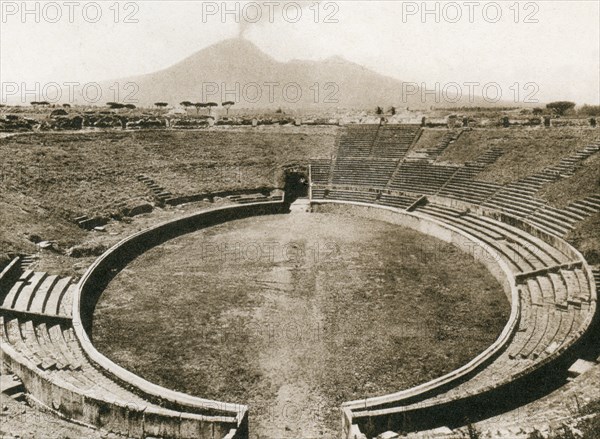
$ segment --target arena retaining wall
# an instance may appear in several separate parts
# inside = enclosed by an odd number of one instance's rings
[[[175,237],[207,227],[242,218],[287,212],[287,206],[280,201],[227,206],[203,211],[167,222],[137,233],[121,241],[98,258],[78,283],[73,302],[73,325],[78,341],[89,360],[107,376],[152,403],[165,407],[164,409],[148,406],[123,405],[86,395],[64,383],[56,383],[9,346],[3,346],[9,365],[23,380],[25,386],[39,403],[85,425],[104,425],[112,431],[136,437],[153,436],[175,438],[221,438],[232,439],[248,437],[248,407],[199,398],[157,386],[118,366],[97,351],[90,340],[94,308],[106,285],[129,261],[151,248]],[[425,400],[430,396],[467,380],[496,358],[508,346],[518,325],[520,308],[515,276],[508,265],[486,244],[463,231],[418,212],[410,212],[392,207],[355,202],[328,200],[313,202],[315,210],[352,211],[366,217],[386,221],[424,233],[456,246],[486,266],[503,287],[511,306],[510,318],[497,340],[483,352],[464,366],[434,380],[413,388],[383,396],[344,403],[342,407],[342,421],[344,437],[360,437],[365,420],[358,421],[353,415],[353,410],[375,409],[386,410],[401,404],[423,403],[421,410],[422,416],[452,416],[464,409],[473,410],[493,395],[509,395],[515,388],[494,389],[441,405],[429,406]],[[479,212],[520,228],[546,241],[583,264],[591,287],[591,295],[595,307],[597,296],[592,274],[582,255],[559,237],[542,232],[526,222],[495,211]],[[559,359],[564,350],[562,349],[545,361],[546,365]],[[0,280],[10,274],[17,263],[13,261]],[[390,416],[401,417],[404,413],[391,413]],[[526,376],[518,376],[515,380],[525,380]]]
[[[484,414],[485,410],[504,410],[507,401],[516,401],[523,397],[520,386],[529,385],[543,379],[548,372],[568,365],[575,348],[584,338],[586,330],[581,330],[574,334],[570,345],[562,347],[549,357],[518,374],[508,377],[498,386],[490,385],[478,393],[440,403],[426,400],[431,396],[466,381],[492,361],[509,345],[518,324],[520,309],[515,275],[505,262],[491,248],[474,237],[449,225],[419,213],[390,207],[357,202],[329,200],[319,200],[312,203],[318,211],[323,206],[340,206],[341,210],[357,210],[363,215],[368,211],[368,216],[392,222],[435,237],[458,247],[485,265],[504,287],[511,303],[511,316],[502,334],[492,346],[466,365],[442,377],[419,386],[389,395],[344,403],[342,407],[342,424],[345,438],[363,438],[363,430],[372,436],[400,425],[412,427],[411,432],[443,425],[464,426],[464,415],[476,417]],[[596,308],[597,294],[591,271],[582,255],[562,239],[539,230],[526,222],[495,211],[477,212],[492,217],[519,228],[549,243],[573,258],[573,263],[583,266],[590,285],[592,311]],[[593,311],[582,327],[589,328],[594,317]],[[411,410],[404,410],[403,406],[412,406]],[[362,411],[358,417],[353,411]]]
[[[105,423],[113,423],[129,425],[133,423],[139,431],[139,422],[142,422],[144,434],[152,436],[182,438],[246,438],[248,434],[248,406],[203,399],[167,389],[149,382],[117,365],[97,351],[90,340],[93,313],[97,302],[110,279],[132,259],[153,247],[178,236],[228,221],[261,215],[282,213],[288,210],[282,201],[229,206],[207,210],[155,226],[125,238],[102,255],[89,268],[78,283],[73,302],[73,324],[76,336],[85,354],[92,363],[110,378],[151,402],[181,412],[179,416],[175,417],[147,409],[141,414],[134,411],[134,417],[127,411],[115,405],[108,407]],[[93,412],[94,404],[80,398],[79,402],[88,410]],[[88,420],[91,415],[82,417]]]
[[[167,438],[201,438],[222,439],[232,431],[238,431],[240,423],[235,416],[204,416],[161,409],[132,403],[124,405],[118,402],[99,398],[92,394],[87,394],[63,381],[59,383],[38,368],[25,357],[12,348],[10,344],[6,343],[1,347],[6,354],[3,360],[16,375],[20,377],[32,402],[74,422],[92,428],[100,426],[109,431],[129,437],[137,437],[141,438],[149,436]]]
[[[352,438],[352,431],[360,431],[354,422],[352,411],[359,409],[392,407],[400,403],[415,403],[466,380],[491,362],[508,346],[518,325],[520,313],[520,304],[514,276],[509,266],[483,242],[451,226],[420,214],[390,207],[354,202],[320,200],[313,203],[318,212],[320,206],[328,206],[325,208],[344,211],[349,209],[360,212],[361,215],[397,224],[434,237],[457,247],[484,265],[503,287],[511,306],[511,313],[508,321],[500,335],[494,343],[467,364],[443,376],[418,386],[394,393],[377,397],[345,402],[342,407],[342,422],[344,437]]]

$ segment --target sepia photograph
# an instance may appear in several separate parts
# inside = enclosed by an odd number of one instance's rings
[[[600,165],[600,0],[295,0],[40,0],[0,0],[0,439],[600,439]]]

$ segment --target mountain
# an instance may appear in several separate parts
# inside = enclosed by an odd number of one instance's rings
[[[173,106],[183,101],[220,103],[227,100],[234,101],[236,108],[328,108],[373,108],[377,105],[387,107],[393,105],[399,107],[424,108],[430,105],[441,105],[434,102],[422,103],[420,94],[409,96],[404,103],[402,96],[402,81],[382,75],[337,56],[320,61],[295,60],[283,63],[274,59],[260,50],[257,46],[245,39],[238,38],[223,41],[199,51],[180,62],[166,69],[145,75],[109,81],[102,84],[103,96],[113,96],[116,83],[121,91],[121,102],[131,92],[136,91],[129,97],[137,100],[138,105],[151,105],[155,102],[166,102]],[[460,102],[451,106],[464,104]]]

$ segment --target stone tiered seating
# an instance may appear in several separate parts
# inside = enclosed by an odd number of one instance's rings
[[[434,162],[445,150],[449,145],[455,142],[462,133],[462,130],[457,131],[451,130],[446,133],[438,143],[438,144],[433,147],[422,149],[418,149],[414,150],[407,155],[406,159],[409,161],[419,161],[424,160],[430,162]]]
[[[435,159],[441,155],[449,145],[453,143],[458,139],[462,132],[461,130],[457,132],[453,131],[450,131],[444,135],[440,142],[433,148],[427,150],[427,154],[430,159]]]
[[[379,125],[353,125],[347,127],[343,132],[339,138],[338,153],[339,157],[366,157],[370,156],[372,148],[375,142],[379,129]]]
[[[545,204],[534,196],[542,185],[554,181],[560,177],[560,172],[551,168],[544,169],[540,172],[504,186],[492,183],[476,182],[472,180],[484,167],[494,162],[504,152],[500,149],[492,148],[475,161],[465,165],[465,169],[460,171],[439,195],[450,197],[506,212],[519,217],[525,217]]]
[[[91,361],[83,350],[75,334],[72,317],[73,296],[76,287],[69,278],[28,270],[19,272],[18,264],[10,264],[16,272],[7,274],[6,269],[1,275],[5,280],[9,275],[14,283],[7,289],[4,281],[0,290],[0,345],[3,352],[3,360],[22,381],[25,388],[39,403],[58,411],[72,419],[90,425],[100,425],[111,431],[116,431],[129,437],[205,437],[216,438],[233,437],[239,422],[229,409],[225,415],[206,414],[205,408],[186,407],[174,402],[139,394],[109,378]],[[226,413],[217,407],[214,413]]]
[[[272,196],[258,193],[256,194],[232,195],[225,198],[230,199],[228,200],[241,204],[247,204],[261,202],[277,201],[282,200],[282,196],[274,195]]]
[[[18,280],[8,292],[2,302],[2,310],[7,310],[25,313],[66,317],[70,317],[72,311],[69,305],[69,301],[72,296],[72,290],[74,286],[71,282],[71,278],[62,278],[42,272],[24,271]]]
[[[401,164],[387,187],[397,190],[443,196],[477,204],[482,202],[501,189],[500,185],[490,183],[474,181],[474,177],[478,174],[488,165],[494,162],[499,156],[503,154],[503,150],[498,148],[491,148],[481,155],[477,160],[469,162],[462,166],[434,165],[425,160],[412,160]]]
[[[532,213],[537,208],[543,206],[544,203],[538,199],[534,198],[532,195],[513,186],[509,185],[495,193],[495,194],[481,205],[485,207],[491,208],[512,214],[519,217],[525,217]]]
[[[584,219],[588,216],[594,213],[600,212],[600,195],[593,195],[569,204],[566,208],[562,209],[555,208],[551,206],[544,205],[525,217],[527,221],[548,232],[561,236],[573,229],[576,223]]]
[[[317,199],[321,199],[325,198],[325,196],[326,190],[323,188],[313,188],[312,191],[312,198]]]
[[[324,199],[330,199],[348,201],[362,202],[369,203],[374,203],[378,194],[371,192],[364,192],[348,190],[336,189],[331,189],[328,193]]]
[[[587,216],[600,211],[600,195],[596,194],[571,203],[563,210],[565,211],[572,214],[572,215]]]
[[[557,172],[559,175],[567,177],[573,175],[576,170],[580,167],[583,161],[599,151],[600,151],[600,140],[597,140],[581,150],[569,156],[562,158],[558,164],[549,168],[550,171]]]
[[[494,183],[490,183],[473,180],[474,175],[480,172],[480,169],[467,165],[461,168],[437,194],[444,197],[456,199],[475,204],[479,204],[490,197],[496,192],[501,189],[500,185]]]
[[[335,164],[332,181],[333,185],[346,185],[357,186],[380,187],[385,187],[396,167],[396,161],[380,159],[360,159],[338,158]]]
[[[376,189],[381,188],[381,183],[369,185],[366,178],[345,180],[346,187],[331,192],[319,187],[315,198],[364,202],[407,209],[426,215],[453,226],[482,242],[486,250],[505,263],[517,283],[520,318],[511,340],[486,366],[472,373],[468,379],[457,380],[455,384],[405,399],[401,395],[395,404],[390,401],[391,395],[370,400],[345,403],[355,426],[366,427],[380,417],[389,430],[395,421],[403,425],[404,414],[451,403],[498,388],[532,372],[545,362],[555,358],[574,343],[589,326],[595,311],[596,297],[590,286],[586,264],[565,247],[550,244],[554,239],[540,237],[543,232],[560,235],[571,229],[575,223],[600,210],[600,194],[572,203],[564,209],[553,208],[535,196],[542,185],[572,173],[583,159],[600,150],[600,143],[562,160],[559,164],[510,184],[504,185],[474,180],[476,176],[487,166],[497,160],[503,151],[497,148],[489,149],[477,159],[462,166],[437,165],[425,157],[418,159],[408,157],[398,165],[387,185],[378,192],[370,192],[366,186]],[[483,212],[496,210],[524,220],[540,230],[540,236],[525,225],[514,226],[501,221],[510,218],[492,213],[487,216],[441,205],[414,203],[422,194],[463,201],[483,208]],[[338,162],[350,158],[339,155]],[[474,245],[473,251],[483,250]]]
[[[487,150],[472,163],[479,166],[484,167],[493,163],[501,156],[504,154],[503,148],[493,147]]]
[[[313,160],[310,162],[311,168],[311,176],[313,184],[319,184],[324,185],[328,184],[331,170],[331,160],[327,159],[321,159],[317,160]]]
[[[339,186],[354,186],[385,187],[396,169],[400,159],[404,157],[408,149],[420,132],[420,127],[413,125],[391,125],[381,127],[377,125],[358,125],[347,127],[341,136],[337,151],[337,158],[334,162],[331,177],[331,184]],[[318,184],[328,184],[330,175],[318,165],[317,173],[313,177],[313,183]]]
[[[434,165],[425,161],[408,161],[401,164],[388,185],[388,188],[403,192],[408,192],[433,195],[438,192],[460,168],[454,166]]]
[[[558,259],[563,263],[568,261],[562,259],[559,253],[553,250],[539,240],[533,238],[525,239],[518,230],[493,220],[468,214],[464,215],[458,211],[440,206],[428,205],[417,209],[439,219],[453,225],[479,238],[491,247],[498,255],[506,260],[515,272],[519,273],[537,270],[544,267],[548,261],[552,265],[556,264],[555,260]]]
[[[385,158],[401,159],[404,158],[409,148],[420,132],[421,128],[416,125],[385,125],[380,127],[372,149],[372,156],[376,157]]]
[[[417,211],[458,228],[479,239],[501,259],[505,261],[515,274],[521,273],[518,283],[518,298],[520,306],[520,316],[516,330],[508,347],[483,368],[476,372],[467,380],[461,380],[456,385],[440,389],[433,397],[430,393],[420,398],[414,397],[392,404],[389,399],[374,398],[367,404],[363,401],[349,403],[352,411],[352,422],[365,428],[381,416],[385,430],[394,430],[395,421],[401,426],[406,418],[404,414],[468,398],[510,382],[533,371],[539,364],[572,344],[588,326],[594,311],[596,298],[591,295],[588,278],[582,267],[572,263],[573,256],[524,231],[489,217],[479,216],[441,206],[429,205],[417,207]]]
[[[378,193],[367,191],[362,191],[358,188],[355,190],[336,188],[325,189],[323,188],[313,188],[313,199],[323,199],[360,202],[373,203],[402,209],[406,209],[415,203],[419,197],[388,193]]]
[[[519,287],[521,299],[524,303],[520,329],[516,335],[509,353],[509,358],[535,359],[558,350],[571,333],[573,325],[581,324],[583,320],[582,305],[589,304],[591,299],[587,280],[581,268],[568,269],[563,268],[558,271],[535,275],[524,280]],[[444,207],[427,206],[417,209],[440,219],[475,236],[487,244],[517,272],[533,271],[568,263],[570,258],[545,242],[518,229],[490,218],[480,217],[470,214],[462,215],[458,212]]]
[[[440,191],[438,195],[454,198],[502,211],[520,218],[524,218],[529,222],[547,232],[561,236],[573,228],[575,223],[583,219],[590,214],[600,211],[600,195],[594,195],[572,203],[564,209],[555,208],[546,204],[541,200],[535,197],[542,185],[555,181],[561,177],[571,175],[583,159],[600,150],[600,146],[592,145],[572,156],[564,159],[557,166],[546,168],[540,172],[504,186],[500,186],[492,183],[475,182],[470,179],[475,175],[463,175],[463,170],[459,171],[448,184]]]
[[[402,195],[390,194],[382,193],[376,203],[383,205],[402,209],[406,209],[415,203],[418,199],[418,197],[413,197]]]
[[[513,183],[511,183],[501,188],[483,203],[482,206],[495,209],[509,213],[518,217],[526,217],[545,204],[534,196],[543,184],[553,181],[559,178],[559,174],[553,171],[544,170],[539,173],[532,175]]]
[[[39,319],[35,319],[0,316],[0,336],[3,343],[8,343],[28,361],[42,372],[50,380],[55,384],[75,387],[82,394],[113,404],[129,405],[134,404],[139,407],[152,407],[152,404],[108,379],[91,365],[79,347],[72,329],[68,325],[54,324],[49,324]],[[153,407],[161,409],[158,405]]]

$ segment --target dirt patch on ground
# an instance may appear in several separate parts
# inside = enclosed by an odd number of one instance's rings
[[[339,406],[343,401],[393,392],[431,379],[466,363],[497,337],[508,318],[509,306],[500,286],[483,267],[442,242],[382,221],[320,213],[269,216],[235,221],[174,239],[140,256],[115,277],[99,302],[94,319],[94,341],[98,348],[120,364],[156,383],[204,397],[251,405],[251,434],[263,437],[336,437],[339,433]]]

